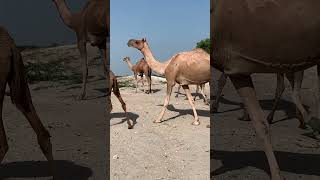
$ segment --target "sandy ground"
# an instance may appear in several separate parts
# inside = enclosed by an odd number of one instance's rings
[[[56,160],[57,170],[58,176],[60,180],[72,180],[105,179],[106,161],[105,156],[106,148],[105,144],[106,132],[105,103],[104,93],[105,86],[101,64],[99,58],[95,58],[97,54],[96,50],[89,48],[89,57],[90,61],[88,93],[88,100],[80,101],[75,99],[80,90],[80,84],[72,83],[68,81],[46,82],[40,82],[30,85],[33,101],[37,111],[42,121],[52,135],[53,153]],[[3,163],[0,167],[0,179],[50,179],[47,169],[47,162],[41,152],[37,143],[36,137],[27,121],[19,111],[12,105],[9,97],[5,97],[3,118],[7,134],[9,146],[9,151],[6,156]],[[78,58],[79,54],[75,46],[66,46],[62,47],[23,51],[24,62],[46,62],[57,61],[62,63],[67,70],[71,67],[79,71],[80,65]]]
[[[218,180],[222,179],[249,180],[265,180],[269,179],[269,170],[266,158],[262,150],[262,145],[256,136],[251,122],[240,121],[236,119],[242,115],[242,111],[240,106],[241,100],[235,90],[229,79],[225,88],[219,111],[213,118],[214,126],[211,132],[212,147],[211,156],[212,171],[213,179]],[[316,180],[320,179],[320,143],[317,141],[306,136],[306,131],[298,128],[298,120],[294,117],[295,107],[290,97],[291,93],[288,83],[286,79],[286,89],[282,97],[279,108],[275,115],[275,123],[271,125],[272,143],[278,160],[282,175],[287,179],[292,180]],[[253,76],[258,98],[262,106],[266,113],[270,111],[272,106],[276,84],[276,75],[270,74],[258,74]],[[309,110],[312,110],[314,99],[314,95],[312,91],[317,81],[315,78],[316,72],[313,67],[305,73],[305,78],[302,87],[302,96],[303,102]],[[215,73],[217,78],[220,73]]]
[[[209,170],[210,166],[209,153],[209,137],[210,129],[205,127],[209,124],[209,106],[205,105],[202,100],[196,99],[196,105],[197,111],[200,116],[201,125],[197,126],[191,125],[193,118],[193,114],[190,106],[184,95],[180,95],[177,99],[174,97],[177,89],[177,85],[174,89],[167,112],[164,117],[164,123],[156,124],[152,121],[160,114],[162,107],[166,91],[166,86],[160,78],[152,77],[152,88],[154,92],[151,94],[144,94],[141,87],[137,94],[134,88],[120,88],[123,98],[127,104],[128,111],[131,119],[136,121],[134,129],[128,130],[126,122],[123,121],[124,117],[120,104],[114,96],[112,98],[114,109],[111,122],[111,180],[137,179],[141,180],[158,179],[163,179],[204,180],[209,179]],[[205,94],[209,94],[209,88],[206,86]],[[124,81],[129,78],[120,78],[120,81]],[[195,86],[193,86],[191,91],[195,93]]]
[[[166,89],[164,81],[153,76],[153,94],[146,94],[141,91],[134,93],[134,87],[122,87],[121,91],[123,98],[127,104],[129,115],[136,123],[133,130],[127,129],[127,124],[123,122],[124,114],[117,99],[112,94],[113,108],[110,131],[111,139],[111,179],[149,179],[209,179],[209,128],[205,128],[209,123],[209,107],[198,99],[196,105],[201,123],[201,126],[192,126],[193,114],[190,106],[183,95],[176,99],[173,92],[169,109],[164,118],[165,122],[158,124],[151,123],[161,110]],[[23,51],[23,58],[26,64],[31,63],[44,63],[55,62],[62,65],[66,76],[73,75],[74,77],[69,80],[48,81],[34,82],[30,87],[34,104],[43,123],[52,135],[53,152],[56,162],[59,180],[96,180],[105,179],[106,163],[106,130],[105,103],[105,82],[102,69],[102,63],[97,50],[89,47],[89,81],[87,89],[87,100],[81,101],[75,100],[81,88],[79,76],[80,70],[79,53],[74,45],[68,46],[28,50]],[[0,179],[28,179],[45,180],[50,179],[48,171],[48,165],[37,144],[36,136],[25,118],[11,103],[10,98],[6,96],[4,104],[3,118],[10,148],[0,168]],[[132,77],[118,78],[120,83],[128,82],[128,78],[131,84]],[[205,93],[209,94],[208,86]],[[192,92],[196,91],[193,86]],[[123,68],[127,68],[126,63]]]

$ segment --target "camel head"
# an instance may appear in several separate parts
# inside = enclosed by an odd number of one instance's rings
[[[140,40],[130,39],[127,44],[129,46],[127,47],[132,47],[137,49],[139,50],[143,49],[146,44],[147,43],[146,38],[144,38]]]
[[[131,60],[130,59],[129,57],[125,57],[124,56],[123,61],[127,62]]]

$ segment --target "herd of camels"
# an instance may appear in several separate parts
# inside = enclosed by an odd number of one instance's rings
[[[320,13],[316,7],[320,7],[320,2],[311,3],[294,0],[289,3],[270,1],[259,2],[252,0],[235,2],[231,0],[216,0],[211,6],[211,39],[213,47],[210,60],[210,55],[203,50],[198,48],[188,51],[178,53],[165,62],[161,62],[155,59],[146,39],[130,39],[127,45],[140,51],[144,57],[136,65],[132,65],[128,56],[123,59],[134,73],[137,89],[138,83],[137,76],[147,76],[148,88],[147,93],[151,93],[151,71],[164,76],[167,81],[167,89],[162,111],[154,123],[161,123],[168,106],[173,87],[177,84],[184,89],[187,98],[192,108],[194,116],[193,125],[199,125],[200,123],[190,90],[188,85],[198,85],[205,102],[207,101],[203,91],[205,83],[211,80],[210,66],[222,72],[218,85],[215,103],[210,104],[213,112],[218,111],[219,99],[228,77],[242,98],[246,111],[244,116],[250,119],[258,136],[262,141],[270,168],[272,180],[278,180],[282,179],[277,161],[272,148],[269,127],[281,95],[284,90],[284,75],[288,79],[293,89],[292,98],[296,105],[301,128],[305,128],[306,124],[311,118],[301,103],[300,92],[304,70],[318,64],[320,51],[318,47],[320,40],[318,31],[320,27],[319,18],[314,21],[305,21],[311,17],[320,17]],[[0,128],[0,162],[3,160],[8,148],[2,117],[2,111],[6,85],[10,86],[10,95],[12,102],[24,115],[31,125],[37,136],[38,142],[43,153],[49,162],[50,171],[56,180],[50,135],[40,120],[33,105],[24,69],[22,57],[13,40],[5,28],[0,26],[0,65],[1,69],[0,80],[1,115]],[[123,109],[127,116],[126,105],[121,96],[116,77],[112,71],[108,70],[109,65],[107,51],[110,26],[108,9],[110,4],[103,0],[90,0],[80,13],[74,13],[69,10],[64,0],[53,0],[64,24],[76,33],[83,74],[83,81],[79,99],[85,99],[88,69],[86,42],[100,49],[103,55],[106,80],[111,85],[107,90],[107,111],[111,113],[112,107],[110,96],[112,91],[121,103]],[[277,73],[277,86],[274,105],[272,111],[266,119],[258,102],[250,75],[254,73]],[[279,18],[275,19],[264,12],[270,12]],[[318,116],[320,115],[319,104],[319,98],[317,103]],[[127,117],[128,127],[132,128],[133,126]],[[304,12],[299,14],[293,13],[299,10]],[[283,13],[282,8],[290,10]],[[320,75],[320,70],[318,66],[318,75]],[[223,11],[227,8],[231,11]]]

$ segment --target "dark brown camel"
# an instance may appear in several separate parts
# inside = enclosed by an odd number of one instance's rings
[[[46,158],[49,162],[49,166],[51,173],[55,180],[54,165],[52,151],[52,145],[50,141],[50,134],[41,122],[39,118],[33,105],[32,100],[29,89],[24,70],[24,67],[21,55],[14,42],[14,41],[4,27],[0,27],[0,93],[0,109],[1,113],[0,120],[0,164],[5,156],[8,150],[8,145],[3,122],[2,115],[3,104],[6,87],[7,83],[10,88],[10,95],[12,102],[23,114],[26,117],[37,136],[38,143],[42,151]]]
[[[130,58],[128,57],[123,58],[123,60],[127,63],[129,68],[133,71],[135,80],[136,82],[136,92],[137,94],[138,82],[137,75],[141,76],[141,79],[143,87],[144,89],[143,75],[143,73],[146,77],[148,84],[148,88],[149,86],[147,93],[151,93],[151,77],[152,71],[151,69],[144,58],[142,58],[134,65],[132,64]]]
[[[65,0],[53,0],[62,19],[65,25],[67,26],[75,32],[77,36],[77,42],[80,55],[82,70],[82,77],[83,79],[82,84],[82,88],[78,99],[85,99],[86,95],[86,88],[88,73],[88,67],[87,56],[86,43],[89,42],[93,46],[98,47],[102,53],[104,58],[104,65],[106,69],[108,63],[106,58],[106,37],[109,38],[109,19],[106,14],[106,10],[109,6],[109,1],[105,0],[89,0],[82,10],[81,12],[72,13],[67,6]]]
[[[133,127],[133,126],[130,122],[130,120],[127,114],[126,105],[121,96],[118,83],[116,77],[112,71],[109,72],[110,82],[110,87],[111,87],[109,91],[107,92],[107,96],[108,96],[107,100],[110,100],[107,104],[110,106],[106,108],[109,113],[112,111],[112,104],[110,99],[111,93],[112,90],[114,94],[117,97],[120,102],[122,106],[123,111],[124,110],[128,126],[128,129],[132,129]]]
[[[216,0],[214,4],[211,18],[212,22],[211,31],[213,47],[213,52],[212,56],[215,61],[211,61],[213,66],[221,68],[230,78],[242,99],[258,136],[262,141],[269,165],[272,180],[278,180],[282,179],[277,161],[272,148],[269,125],[261,107],[257,100],[252,80],[250,75],[254,73],[291,73],[304,70],[319,63],[320,55],[320,36],[319,32],[320,26],[320,11],[319,13],[320,2],[316,1],[282,0],[275,1],[269,0],[263,1],[249,0],[243,1],[223,0]],[[319,97],[317,97],[317,105],[318,113],[316,118],[319,122]],[[320,71],[318,68],[318,75]]]

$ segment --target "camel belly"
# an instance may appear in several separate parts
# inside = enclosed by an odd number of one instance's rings
[[[284,72],[301,70],[312,66],[320,62],[320,10],[320,2],[309,0],[302,1],[298,0],[288,0],[274,1],[268,0],[264,1],[248,0],[242,0],[235,2],[232,0],[218,0],[215,8],[213,21],[214,25],[213,42],[213,65],[219,67],[223,67],[227,74],[239,74],[262,73]]]
[[[185,68],[188,70],[184,71],[180,71],[177,75],[176,78],[176,82],[182,85],[195,84],[202,84],[210,81],[210,65],[208,62],[208,64],[205,68],[201,68],[201,69],[197,67],[193,68]]]

